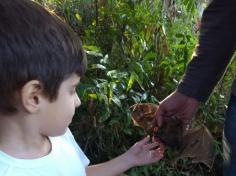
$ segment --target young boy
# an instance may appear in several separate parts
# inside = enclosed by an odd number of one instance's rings
[[[130,168],[136,166],[148,164],[155,162],[161,159],[163,155],[163,148],[153,149],[160,145],[156,142],[150,144],[148,137],[138,142],[125,153],[110,161],[101,164],[89,166],[89,161],[75,141],[68,127],[71,122],[75,110],[80,104],[80,100],[76,93],[76,88],[82,75],[85,71],[86,63],[85,55],[80,41],[68,26],[55,15],[51,14],[38,4],[28,0],[1,0],[0,3],[0,176],[7,176],[83,176],[87,175],[106,176],[118,175]]]

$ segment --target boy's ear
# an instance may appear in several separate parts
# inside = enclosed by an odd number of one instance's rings
[[[39,107],[40,105],[43,89],[42,85],[41,84],[38,80],[32,80],[28,82],[23,86],[21,93],[21,96],[22,104],[24,108],[27,112],[34,113],[38,112]]]

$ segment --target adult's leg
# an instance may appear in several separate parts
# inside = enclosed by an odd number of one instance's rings
[[[236,96],[232,95],[229,102],[225,117],[225,124],[223,138],[223,143],[224,161],[224,172],[223,170],[224,176],[235,176],[236,174]]]

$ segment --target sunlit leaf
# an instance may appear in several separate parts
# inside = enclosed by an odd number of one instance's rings
[[[100,53],[95,51],[90,51],[86,50],[85,52],[89,55],[97,57],[101,57],[104,56]]]
[[[95,100],[97,99],[97,95],[95,94],[88,94],[88,98],[89,97]]]
[[[121,72],[118,70],[112,70],[107,72],[107,76],[111,77],[112,78],[116,78],[120,79],[125,77],[129,74],[126,72]]]
[[[137,82],[143,91],[144,89],[144,88],[140,79],[139,80],[139,76],[134,72],[132,72],[128,82],[127,89],[128,92],[132,87],[134,83],[134,81],[138,81]]]
[[[76,15],[75,15],[77,20],[80,21],[82,21],[82,18],[81,17],[77,12]]]
[[[132,73],[128,81],[127,90],[125,91],[129,91],[132,87],[134,83],[135,79],[134,75]]]
[[[92,64],[91,69],[97,69],[106,70],[106,67],[104,65],[98,64]]]
[[[98,46],[90,45],[83,45],[83,48],[87,50],[96,52],[100,53],[101,52],[100,48],[96,47]]]

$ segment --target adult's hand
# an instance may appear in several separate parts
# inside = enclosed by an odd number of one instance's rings
[[[161,101],[157,110],[156,115],[158,126],[161,126],[166,119],[166,118],[170,118],[171,116],[175,116],[181,120],[182,121],[185,128],[189,125],[190,125],[193,118],[198,109],[199,103],[196,99],[189,97],[183,94],[176,91],[175,91],[167,97],[162,101]]]

